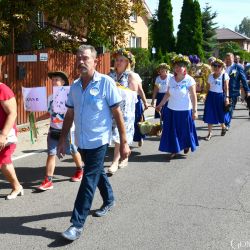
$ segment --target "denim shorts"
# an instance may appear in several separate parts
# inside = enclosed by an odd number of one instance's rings
[[[57,153],[57,146],[59,142],[60,141],[52,138],[51,138],[50,134],[50,130],[48,133],[47,140],[47,149],[48,155],[56,155]],[[66,153],[67,155],[76,154],[78,152],[77,147],[77,146],[71,143],[70,140],[70,136],[68,135],[66,142]]]

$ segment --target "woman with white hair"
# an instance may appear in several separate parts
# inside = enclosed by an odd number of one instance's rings
[[[135,64],[135,57],[131,52],[126,50],[122,48],[116,51],[113,56],[115,60],[114,67],[114,71],[109,74],[116,82],[119,91],[123,99],[120,105],[125,123],[127,139],[127,144],[132,144],[134,137],[135,110],[137,99],[137,93],[135,87],[131,87],[132,91],[129,86],[129,74],[131,73],[131,69]],[[120,168],[125,168],[128,164],[128,158],[124,159],[125,160],[120,160],[120,152],[119,135],[118,130],[115,123],[113,124],[112,137],[113,142],[115,143],[114,154],[113,160],[111,165],[108,169],[108,173],[113,174]],[[145,109],[147,106],[145,99],[144,100]]]

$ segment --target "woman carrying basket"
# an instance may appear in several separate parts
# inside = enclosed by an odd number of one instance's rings
[[[191,147],[191,151],[194,151],[198,145],[198,140],[194,120],[198,118],[197,110],[197,106],[196,85],[195,81],[191,76],[187,74],[187,66],[191,64],[187,56],[179,55],[173,57],[172,61],[174,73],[174,77],[171,77],[167,91],[163,98],[161,102],[156,108],[156,110],[160,111],[163,105],[168,101],[167,108],[166,106],[164,110],[163,121],[163,129],[161,138],[160,143],[159,150],[165,152],[171,152],[170,158],[174,158],[176,154],[183,150],[186,155]]]

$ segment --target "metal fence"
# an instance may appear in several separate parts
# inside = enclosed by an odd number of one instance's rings
[[[28,112],[25,112],[22,97],[22,87],[35,87],[46,86],[48,96],[52,93],[52,84],[48,77],[48,71],[64,71],[68,73],[70,83],[77,78],[76,57],[74,54],[56,51],[52,49],[45,49],[36,51],[15,54],[0,56],[0,81],[5,83],[12,89],[15,94],[17,102],[17,124],[28,123]],[[106,74],[110,71],[110,53],[106,53],[98,56],[98,60],[97,71]],[[35,116],[38,121],[48,117],[46,112],[36,112]]]

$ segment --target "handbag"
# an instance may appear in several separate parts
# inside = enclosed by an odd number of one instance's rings
[[[7,141],[5,145],[6,146],[8,146],[12,144],[16,144],[18,140],[16,134],[16,132],[14,128],[12,128],[9,132],[6,139],[7,139]],[[1,130],[0,132],[1,134]]]

